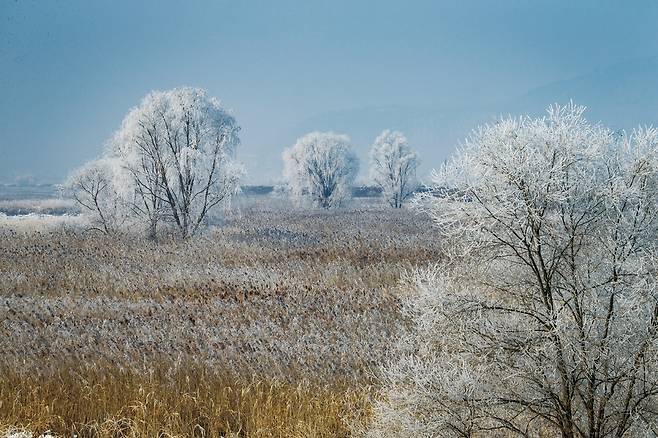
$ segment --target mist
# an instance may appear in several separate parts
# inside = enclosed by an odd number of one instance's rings
[[[313,5],[294,2],[197,2],[189,5],[173,1],[92,3],[83,1],[59,2],[8,1],[0,3],[0,90],[4,97],[0,103],[0,183],[59,183],[80,164],[99,156],[129,110],[151,91],[185,86],[202,87],[234,113],[241,130],[238,157],[246,167],[245,183],[272,184],[281,180],[282,151],[311,130],[333,131],[350,136],[362,161],[377,135],[385,128],[402,130],[421,157],[420,175],[426,175],[448,157],[476,125],[507,114],[540,113],[551,103],[566,103],[571,99],[589,108],[588,116],[620,129],[657,122],[658,43],[653,25],[658,17],[658,3],[646,0],[630,8],[613,1],[537,2],[419,1],[409,5],[398,2],[361,3],[342,1]],[[366,183],[367,175],[362,172],[357,179]]]

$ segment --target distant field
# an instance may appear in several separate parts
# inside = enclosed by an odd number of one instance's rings
[[[26,200],[27,199],[44,199],[55,198],[59,196],[58,186],[50,184],[26,186],[27,185],[6,185],[0,184],[0,201]]]
[[[68,198],[62,194],[58,185],[36,185],[32,186],[18,185],[0,185],[0,215],[14,216],[37,215],[50,215],[55,216],[80,214],[80,210],[73,199]],[[242,187],[238,203],[250,205],[256,202],[272,202],[274,187],[270,185],[251,185]],[[374,200],[376,204],[380,203],[380,190],[376,187],[368,186],[357,186],[352,188],[352,192],[357,204]]]
[[[349,209],[333,212],[298,210],[284,201],[261,196],[243,198],[224,224],[186,243],[174,240],[151,243],[134,236],[109,237],[58,226],[36,233],[37,219],[29,229],[0,223],[0,368],[0,427],[26,427],[38,434],[47,430],[62,434],[88,436],[156,436],[161,432],[175,436],[220,436],[239,431],[241,436],[349,436],[347,418],[367,415],[373,375],[389,353],[390,340],[405,324],[398,313],[397,280],[403,271],[436,262],[442,249],[433,234],[429,219],[406,210],[394,211],[367,200],[355,201]]]

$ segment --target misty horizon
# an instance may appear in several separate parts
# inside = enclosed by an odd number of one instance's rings
[[[60,183],[79,165],[102,154],[105,145],[128,112],[151,91],[183,86],[203,87],[234,114],[241,129],[237,158],[246,166],[245,184],[275,184],[281,180],[281,152],[309,131],[332,131],[350,136],[360,160],[366,164],[368,148],[383,129],[400,129],[420,155],[419,177],[423,179],[446,159],[476,126],[505,115],[542,114],[548,105],[571,101],[588,107],[587,117],[621,130],[658,122],[658,41],[652,37],[652,23],[658,16],[658,6],[654,1],[632,10],[611,2],[550,2],[528,5],[516,0],[497,4],[445,1],[415,3],[413,8],[389,1],[374,8],[365,4],[336,3],[312,8],[289,1],[275,5],[254,3],[234,4],[223,2],[181,7],[174,2],[115,6],[77,2],[68,3],[6,2],[0,6],[0,62],[6,68],[0,87],[6,97],[0,108],[3,136],[0,140],[0,182]],[[356,181],[368,182],[365,164]],[[552,32],[555,22],[561,22],[560,33]]]

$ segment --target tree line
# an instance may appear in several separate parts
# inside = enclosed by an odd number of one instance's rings
[[[234,117],[204,90],[195,88],[178,88],[166,91],[155,91],[146,96],[138,106],[129,111],[118,130],[108,142],[101,157],[86,164],[72,173],[63,187],[91,217],[93,227],[105,233],[112,233],[127,227],[141,226],[150,239],[156,238],[160,223],[172,226],[183,239],[194,235],[209,218],[227,208],[238,191],[244,168],[235,158],[235,151],[240,142],[238,125]],[[312,132],[298,139],[294,145],[283,153],[284,191],[298,203],[328,209],[340,207],[351,195],[351,188],[359,169],[359,161],[347,136],[333,133]],[[416,173],[419,162],[417,156],[402,133],[386,130],[375,140],[370,153],[370,176],[388,203],[395,208],[401,208],[417,186]]]

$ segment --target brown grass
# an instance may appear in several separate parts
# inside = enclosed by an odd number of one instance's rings
[[[406,211],[368,209],[325,212],[261,208],[240,211],[219,228],[186,242],[164,239],[155,244],[134,236],[105,236],[68,229],[49,228],[41,231],[0,228],[0,428],[24,427],[37,434],[48,430],[68,436],[222,436],[231,433],[246,437],[348,437],[345,416],[367,416],[372,373],[388,358],[391,342],[403,322],[394,290],[403,270],[435,262],[441,250],[427,219]]]
[[[0,429],[14,427],[40,434],[49,431],[57,436],[100,437],[168,437],[172,436],[217,437],[345,437],[350,434],[343,419],[349,416],[368,414],[368,405],[365,393],[342,385],[321,386],[302,383],[294,385],[273,379],[243,378],[227,373],[216,372],[200,365],[188,365],[171,368],[158,367],[144,373],[109,365],[101,366],[64,366],[48,376],[25,375],[15,370],[5,370],[0,376]]]

